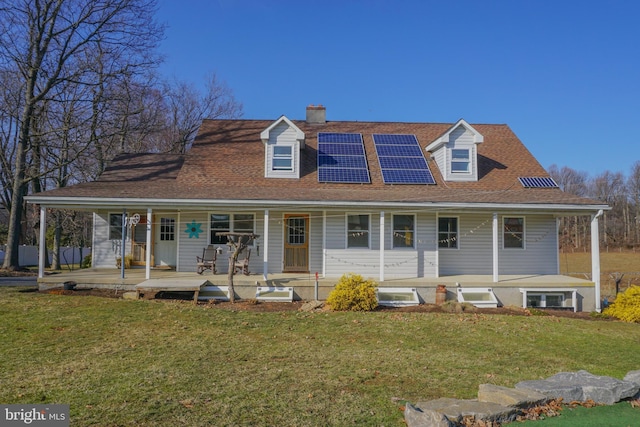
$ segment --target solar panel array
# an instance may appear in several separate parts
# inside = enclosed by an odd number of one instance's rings
[[[366,159],[362,135],[353,133],[327,133],[319,132],[318,137],[318,181],[323,182],[346,183],[370,183],[370,179],[368,167]]]
[[[523,187],[528,188],[558,188],[557,184],[552,178],[548,177],[518,177],[519,180]]]
[[[407,134],[374,134],[373,138],[377,153],[384,183],[389,184],[436,184],[435,180],[429,168],[420,146],[415,135]]]

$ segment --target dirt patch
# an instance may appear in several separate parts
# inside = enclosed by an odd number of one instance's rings
[[[239,311],[268,312],[277,312],[298,311],[304,305],[305,301],[283,302],[276,302],[252,300],[238,300],[234,303],[217,301],[199,302],[200,305],[212,308]],[[517,307],[499,307],[497,308],[475,308],[464,313],[491,314],[522,316],[546,316],[592,320],[609,320],[606,318],[593,316],[587,312],[574,312],[570,310],[530,310]],[[41,293],[72,296],[95,296],[109,298],[122,298],[123,290],[83,288],[77,288],[73,290],[66,290],[62,288],[54,288],[48,290],[40,291]],[[416,306],[396,307],[387,307],[379,306],[373,311],[378,312],[409,313],[452,313],[445,307],[433,304],[421,304]],[[156,295],[156,299],[177,300],[192,304],[193,298],[193,292],[161,292]]]

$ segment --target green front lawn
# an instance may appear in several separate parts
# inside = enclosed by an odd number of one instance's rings
[[[22,292],[17,288],[0,288],[0,403],[70,403],[72,425],[205,426],[215,425],[290,426],[363,425],[404,426],[397,398],[414,402],[441,397],[474,398],[481,382],[513,387],[517,381],[547,377],[558,372],[584,369],[592,373],[622,378],[628,371],[639,369],[640,325],[619,322],[501,315],[379,312],[367,313],[296,312],[262,313],[233,311],[181,301],[131,301],[85,296],[81,297]]]

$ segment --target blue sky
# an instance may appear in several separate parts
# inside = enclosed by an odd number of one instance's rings
[[[587,172],[591,178],[607,170],[628,175],[632,164],[640,159],[640,142],[634,138],[640,108],[640,2],[620,1],[505,0],[501,1],[433,1],[373,0],[369,1],[159,0],[158,20],[168,25],[161,50],[165,57],[161,73],[201,85],[208,73],[215,72],[232,90],[244,107],[244,119],[276,119],[283,114],[292,119],[303,119],[307,104],[325,104],[329,120],[432,122],[455,122],[461,117],[471,123],[507,123],[545,168],[555,164]]]

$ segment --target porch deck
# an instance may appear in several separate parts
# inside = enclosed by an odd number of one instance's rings
[[[456,300],[455,287],[459,284],[464,287],[492,287],[503,305],[522,305],[521,288],[560,289],[579,288],[580,300],[577,305],[580,310],[591,311],[595,305],[595,291],[593,282],[578,278],[561,275],[505,275],[499,277],[500,281],[494,284],[492,275],[457,275],[434,278],[391,279],[380,282],[379,286],[389,287],[416,288],[423,302],[434,303],[436,286],[440,284],[447,286],[447,299]],[[50,275],[38,279],[39,289],[45,289],[62,286],[64,282],[73,281],[78,287],[111,288],[126,290],[135,290],[135,286],[145,281],[145,270],[135,268],[126,270],[124,280],[120,276],[120,269],[85,269]],[[315,292],[315,274],[270,274],[267,281],[263,280],[262,274],[240,275],[234,276],[234,288],[238,298],[255,299],[257,286],[278,287],[293,287],[295,300],[313,300]],[[199,275],[194,272],[177,272],[172,270],[154,269],[151,273],[151,279],[162,279],[163,284],[173,280],[178,281],[190,281],[197,279],[209,282],[213,285],[224,286],[228,285],[227,274],[207,274]],[[318,297],[322,300],[326,299],[329,293],[334,287],[338,278],[331,277],[318,279]]]

